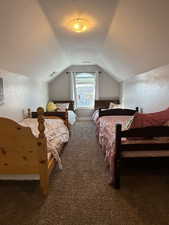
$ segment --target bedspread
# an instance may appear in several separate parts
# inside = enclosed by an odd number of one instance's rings
[[[59,152],[61,147],[64,143],[68,142],[69,137],[69,133],[68,129],[65,125],[63,120],[61,119],[45,119],[45,134],[47,141],[47,149],[49,153],[50,151],[58,163],[61,170],[62,168],[61,160],[59,156]],[[18,123],[22,126],[26,127],[30,127],[35,137],[38,137],[39,133],[38,128],[38,123],[37,119],[28,118]]]
[[[96,122],[99,117],[99,110],[95,110],[92,115],[92,119],[96,124]]]
[[[97,129],[96,128],[99,143],[101,147],[101,149],[105,155],[105,159],[106,165],[109,169],[110,174],[110,178],[111,178],[113,167],[114,148],[115,140],[115,134],[116,124],[119,123],[122,125],[122,129],[124,129],[125,128],[127,123],[132,117],[133,116],[103,116],[98,119],[96,123]]]
[[[115,130],[117,122],[118,123],[122,124],[122,129],[126,127],[126,125],[128,122],[133,116],[103,116],[98,119],[96,123],[97,129],[97,135],[99,140],[99,144],[101,145],[104,152],[106,151],[106,148],[112,145],[112,137],[116,136],[115,135]]]

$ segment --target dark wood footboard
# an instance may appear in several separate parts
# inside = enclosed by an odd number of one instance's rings
[[[117,124],[116,127],[115,149],[114,164],[113,185],[116,189],[120,189],[120,165],[122,161],[126,156],[125,154],[126,152],[130,152],[136,155],[131,158],[139,158],[138,154],[136,153],[141,152],[143,154],[141,158],[147,158],[148,159],[146,152],[153,152],[154,156],[153,155],[149,158],[159,158],[163,157],[164,158],[169,157],[169,127],[167,126],[152,127],[138,128],[122,131],[122,127],[121,124]],[[168,137],[168,141],[167,139],[160,142],[153,142],[153,137]],[[133,144],[131,140],[135,140],[133,138],[140,139],[139,143],[134,141]],[[130,140],[128,141],[123,141],[122,143],[122,138],[126,138]],[[150,143],[144,141],[146,140],[150,140]],[[161,151],[162,152],[164,153],[160,155]],[[144,153],[145,153],[145,157],[144,157]]]

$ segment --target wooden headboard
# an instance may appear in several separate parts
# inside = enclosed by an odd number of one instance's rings
[[[116,104],[120,104],[120,100],[118,99],[106,99],[104,100],[95,100],[95,110],[100,108],[105,109],[103,108],[108,108],[111,101],[112,102]]]
[[[139,108],[137,107],[134,109],[130,109],[124,108],[126,109],[119,108],[113,109],[103,110],[99,109],[99,117],[106,116],[114,116],[118,115],[118,116],[122,115],[120,116],[125,115],[134,115],[137,111],[138,113]]]
[[[58,104],[63,103],[69,103],[69,107],[68,110],[70,110],[74,111],[74,101],[72,100],[52,100],[55,104],[60,103]]]

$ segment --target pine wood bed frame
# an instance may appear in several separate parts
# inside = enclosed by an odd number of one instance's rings
[[[126,152],[124,151],[132,151],[132,153],[135,151],[153,151],[157,152],[164,151],[162,155],[157,154],[157,156],[145,157],[135,157],[133,156],[132,158],[161,158],[169,158],[169,140],[167,143],[167,141],[159,143],[144,143],[131,144],[131,142],[127,142],[129,143],[122,142],[122,138],[128,138],[139,137],[145,139],[150,139],[154,137],[169,137],[169,127],[167,126],[151,127],[139,128],[131,129],[123,131],[122,130],[121,124],[117,124],[116,127],[115,149],[114,168],[114,172],[113,176],[115,181],[111,184],[117,189],[121,188],[120,187],[120,174],[121,176],[120,170],[120,166],[122,162],[123,159],[126,158],[124,153]]]
[[[53,119],[59,118],[59,119],[61,118],[64,122],[64,123],[69,129],[68,115],[68,111],[67,109],[64,111],[60,111],[48,112],[44,112],[43,110],[43,116],[44,118]],[[37,118],[38,116],[38,112],[31,112],[30,108],[29,110],[28,108],[28,117],[31,118]]]
[[[35,137],[32,133],[31,128],[27,127],[23,127],[16,122],[10,119],[0,117],[0,174],[6,175],[9,174],[13,175],[20,174],[24,175],[33,174],[40,174],[40,186],[43,194],[47,196],[48,190],[48,182],[49,176],[52,170],[56,164],[56,160],[52,156],[48,161],[47,154],[47,142],[44,131],[45,131],[44,118],[43,113],[44,115],[44,110],[41,106],[37,110],[39,137]],[[57,118],[56,116],[52,118]]]

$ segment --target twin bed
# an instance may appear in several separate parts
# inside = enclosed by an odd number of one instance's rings
[[[12,177],[17,180],[17,176],[27,175],[33,177],[40,180],[40,186],[43,193],[45,196],[48,192],[48,182],[49,176],[53,168],[58,164],[59,168],[62,169],[62,165],[60,157],[60,154],[63,149],[64,145],[68,142],[69,138],[68,119],[68,114],[67,110],[64,112],[58,112],[52,113],[44,112],[43,108],[39,107],[36,112],[28,111],[28,116],[29,117],[18,123],[10,119],[6,118],[0,118],[0,177],[6,177],[8,180],[13,179]]]
[[[50,101],[57,105],[58,104],[67,104],[69,105],[67,109],[67,114],[66,112],[67,119],[66,117],[69,127],[70,127],[75,124],[77,118],[74,107],[74,101],[72,100],[54,100]],[[56,112],[47,112],[45,113],[51,116],[54,115],[57,115],[55,116],[59,115],[60,112],[58,111],[54,111]]]
[[[96,124],[96,135],[97,135],[100,148],[104,154],[105,158],[106,164],[109,170],[110,183],[116,188],[120,188],[120,166],[124,158],[131,158],[129,159],[138,158],[156,158],[169,157],[169,127],[160,124],[160,123],[156,126],[151,125],[143,127],[129,129],[130,126],[136,112],[138,112],[138,106],[135,110],[129,109],[119,109],[121,108],[113,109],[100,109],[94,113],[93,118]],[[165,116],[166,117],[167,113],[169,114],[168,110]]]

